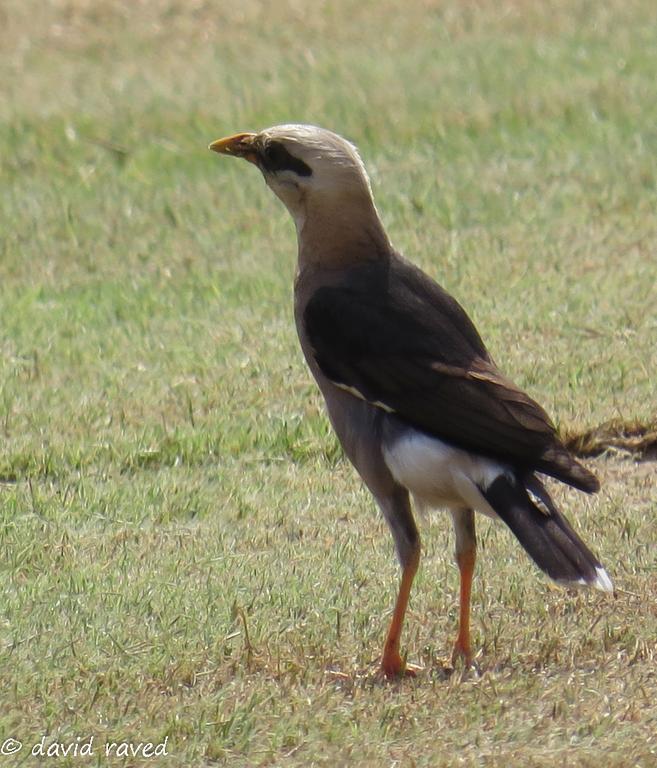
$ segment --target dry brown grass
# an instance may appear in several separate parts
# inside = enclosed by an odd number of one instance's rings
[[[608,451],[615,451],[628,454],[639,459],[653,460],[657,458],[657,423],[645,424],[638,422],[625,423],[619,420],[612,420],[581,433],[565,434],[564,442],[570,450],[579,456],[586,457],[598,456]]]

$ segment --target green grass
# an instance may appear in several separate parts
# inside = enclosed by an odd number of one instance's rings
[[[294,226],[252,168],[211,155],[205,146],[216,137],[285,121],[319,122],[355,140],[371,172],[376,200],[394,243],[456,295],[474,317],[501,368],[542,402],[565,431],[579,431],[609,420],[654,422],[657,355],[657,39],[652,2],[424,2],[238,3],[8,0],[0,12],[0,430],[0,566],[4,584],[0,623],[0,742],[11,736],[26,744],[18,756],[0,756],[0,766],[45,764],[26,753],[44,735],[64,743],[95,736],[94,757],[44,758],[48,765],[416,765],[649,766],[657,763],[657,577],[654,466],[615,452],[590,462],[605,484],[596,499],[561,490],[557,498],[616,579],[617,598],[561,591],[539,576],[505,529],[482,522],[473,619],[482,677],[450,675],[444,664],[455,632],[458,586],[448,519],[438,512],[423,523],[424,555],[402,644],[427,671],[417,679],[387,686],[376,679],[376,666],[399,575],[389,535],[329,430],[321,402],[297,349],[290,305],[295,254]],[[104,758],[104,741],[158,742],[168,737],[168,758]]]

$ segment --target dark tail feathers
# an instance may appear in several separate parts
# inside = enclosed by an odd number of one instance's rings
[[[593,586],[604,591],[613,592],[613,585],[606,571],[555,506],[547,491],[535,475],[525,478],[516,477],[514,481],[502,474],[482,493],[494,510],[510,529],[536,564],[556,582]]]

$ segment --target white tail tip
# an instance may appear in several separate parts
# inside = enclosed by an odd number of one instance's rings
[[[614,590],[612,581],[604,568],[601,566],[596,568],[597,576],[595,581],[591,582],[591,586],[608,593],[613,593]]]

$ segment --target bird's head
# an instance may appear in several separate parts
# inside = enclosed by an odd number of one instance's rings
[[[368,176],[356,149],[352,144],[333,132],[312,125],[279,125],[254,133],[242,133],[210,143],[210,149],[222,154],[243,158],[256,165],[262,173],[267,184],[288,208],[299,228],[307,216],[309,208],[329,210],[338,204],[344,206],[360,198],[371,202],[371,192]]]

